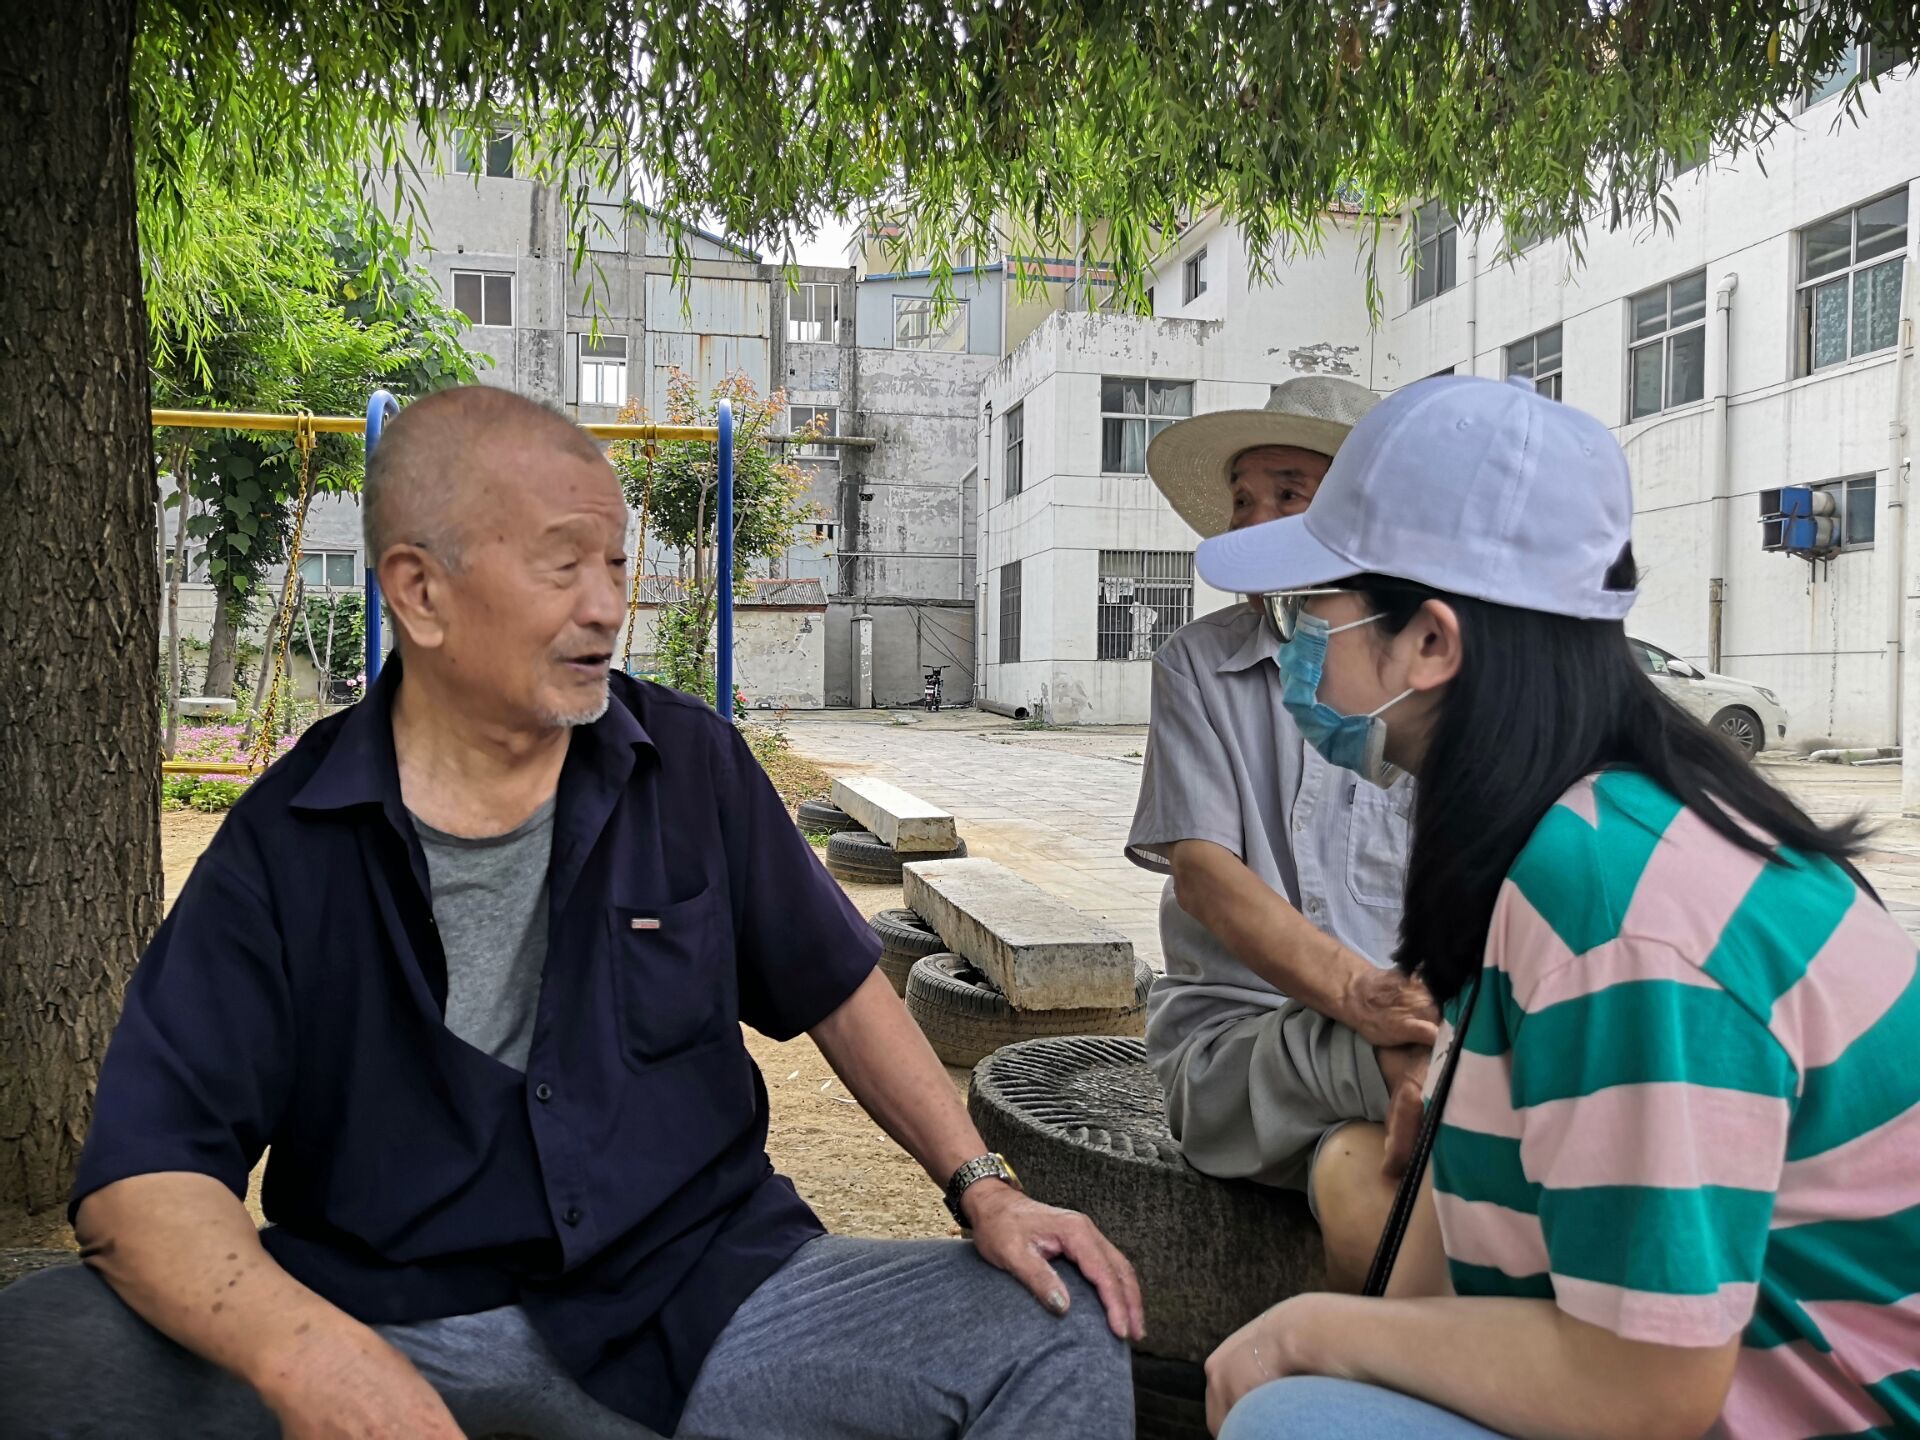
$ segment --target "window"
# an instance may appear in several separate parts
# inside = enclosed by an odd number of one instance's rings
[[[508,327],[513,326],[513,275],[505,273],[455,270],[452,275],[454,290],[454,304],[475,326]]]
[[[1004,496],[1009,499],[1021,493],[1024,487],[1023,460],[1024,438],[1024,406],[1018,405],[1005,412],[1005,442]]]
[[[1208,290],[1206,270],[1207,250],[1204,246],[1184,262],[1183,269],[1183,303],[1190,303]]]
[[[798,435],[812,427],[817,419],[821,421],[820,435],[836,436],[837,413],[833,407],[789,406],[789,433]],[[807,443],[798,447],[795,453],[802,457],[830,459],[837,458],[837,446],[815,443]]]
[[[1706,296],[1704,270],[1635,295],[1630,302],[1629,419],[1636,419],[1703,398]]]
[[[1000,663],[1019,663],[1021,656],[1021,562],[1016,561],[1000,567],[1000,626],[999,657]]]
[[[1811,487],[1817,495],[1823,493],[1832,495],[1839,523],[1840,548],[1844,550],[1873,548],[1876,530],[1876,478],[1873,474],[1828,481]]]
[[[622,203],[594,201],[587,204],[585,246],[588,251],[615,253],[624,253],[627,249],[626,208]]]
[[[1671,176],[1676,179],[1703,166],[1710,157],[1711,151],[1710,140],[1703,139],[1673,151],[1668,157],[1668,165]]]
[[[1524,376],[1532,379],[1538,392],[1556,400],[1561,400],[1562,328],[1557,325],[1507,347],[1507,376]]]
[[[302,551],[298,569],[300,582],[309,589],[352,588],[356,586],[356,557],[354,551]]]
[[[629,337],[602,334],[597,341],[583,334],[579,338],[579,371],[577,391],[580,405],[624,406],[628,396]]]
[[[515,138],[511,132],[502,132],[483,142],[479,132],[465,131],[457,138],[453,172],[461,174],[483,173],[494,178],[511,178],[514,173],[513,167]]]
[[[1456,279],[1457,225],[1437,201],[1417,207],[1413,216],[1413,245],[1415,264],[1413,283],[1413,303],[1417,305],[1455,287]]]
[[[838,333],[840,289],[837,285],[829,283],[800,283],[788,289],[786,338],[789,343],[837,343]]]
[[[1146,450],[1150,440],[1178,419],[1192,416],[1192,382],[1167,382],[1124,378],[1102,377],[1102,472],[1108,474],[1145,474]]]
[[[936,315],[935,302],[931,297],[894,296],[893,300],[894,316],[894,348],[964,353],[968,347],[968,301],[953,301],[943,313]]]
[[[1189,552],[1101,551],[1097,627],[1097,655],[1100,660],[1150,660],[1162,643],[1191,618],[1193,591],[1193,555]]]
[[[1808,373],[1895,345],[1898,339],[1904,249],[1907,241],[1907,192],[1902,190],[1846,213],[1821,222],[1801,232],[1801,281],[1799,290],[1801,373]]]
[[[1856,76],[1862,76],[1869,82],[1914,59],[1913,49],[1889,43],[1869,42],[1848,47],[1840,61],[1807,95],[1805,103],[1810,108],[1842,93]]]

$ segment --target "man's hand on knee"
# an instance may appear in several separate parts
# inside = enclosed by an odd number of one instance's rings
[[[1065,1315],[1071,1301],[1050,1261],[1062,1257],[1073,1262],[1100,1295],[1112,1333],[1124,1340],[1144,1340],[1146,1331],[1141,1291],[1132,1265],[1085,1215],[1041,1204],[1012,1187],[989,1181],[971,1186],[962,1202],[972,1226],[974,1243],[982,1257],[1020,1281],[1054,1314]]]

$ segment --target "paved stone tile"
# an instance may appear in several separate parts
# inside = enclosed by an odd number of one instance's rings
[[[1157,911],[1163,879],[1125,861],[1122,851],[1140,781],[1140,761],[1128,754],[1145,748],[1142,727],[1028,731],[994,717],[963,711],[898,723],[877,712],[841,711],[792,716],[785,725],[797,750],[835,772],[876,774],[955,814],[972,853],[999,860],[1043,888],[1113,925],[1132,940],[1139,955],[1160,967]],[[1761,763],[1762,772],[1823,824],[1864,813],[1874,828],[1861,868],[1908,931],[1920,939],[1920,821],[1901,817],[1899,767],[1838,767],[1767,757]]]

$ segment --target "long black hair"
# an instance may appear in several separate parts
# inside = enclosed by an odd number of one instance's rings
[[[1401,632],[1427,600],[1442,600],[1457,614],[1462,637],[1462,662],[1436,713],[1419,777],[1397,965],[1421,978],[1443,1003],[1459,992],[1480,968],[1495,901],[1506,875],[1539,822],[1570,787],[1584,776],[1609,769],[1637,770],[1657,782],[1727,841],[1771,858],[1775,848],[1742,826],[1743,818],[1789,849],[1837,860],[1866,889],[1851,861],[1865,840],[1860,819],[1823,828],[1759,775],[1734,746],[1663,697],[1631,654],[1622,622],[1575,619],[1452,595],[1399,579],[1363,575],[1348,582],[1381,616],[1376,632],[1383,638]],[[1624,589],[1633,587],[1631,555],[1622,558]]]

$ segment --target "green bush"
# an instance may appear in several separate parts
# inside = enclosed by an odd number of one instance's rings
[[[187,803],[194,809],[209,813],[223,812],[230,808],[245,791],[247,787],[243,782],[228,779],[208,778],[202,780],[194,789]]]
[[[162,796],[162,806],[164,810],[176,811],[186,808],[191,802],[202,781],[202,776],[186,775],[163,775]]]

